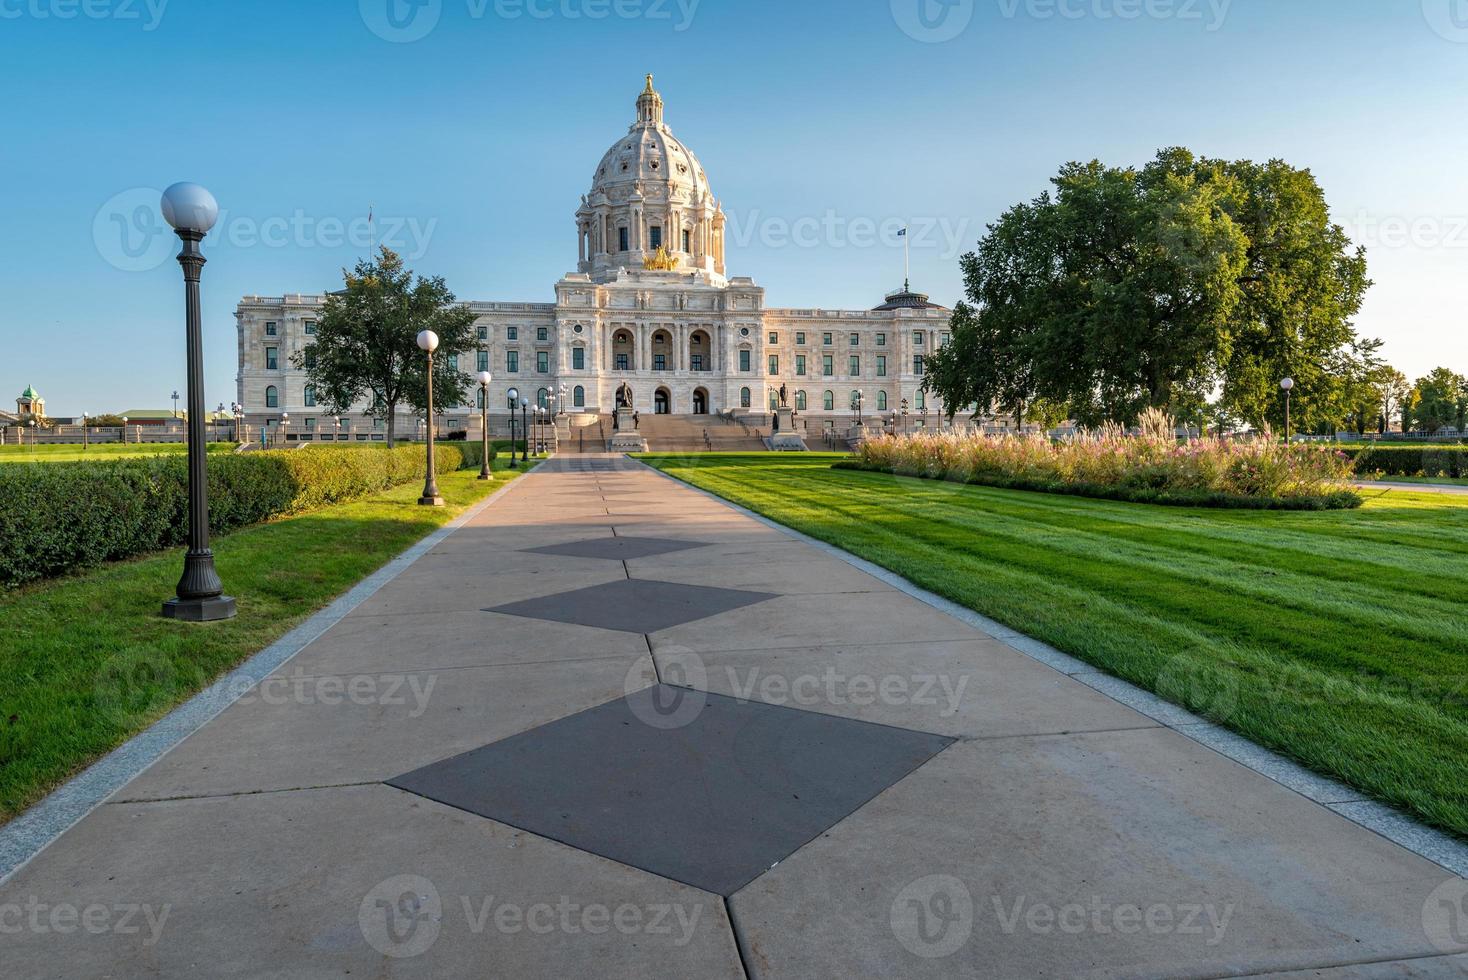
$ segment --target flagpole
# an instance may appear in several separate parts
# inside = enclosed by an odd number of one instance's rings
[[[377,250],[375,234],[375,225],[374,221],[375,211],[375,204],[369,205],[369,214],[368,218],[369,226],[369,232],[371,243],[371,247],[369,253],[369,257],[375,257]]]
[[[904,244],[904,291],[910,291],[910,236],[908,228],[904,228],[901,233]]]

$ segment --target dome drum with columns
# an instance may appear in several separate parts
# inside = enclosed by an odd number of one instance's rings
[[[621,386],[632,389],[634,408],[643,413],[702,416],[728,411],[766,425],[781,388],[810,429],[849,426],[859,405],[866,420],[896,414],[905,401],[914,415],[936,411],[922,393],[922,358],[945,341],[949,311],[904,286],[874,310],[768,309],[763,289],[748,277],[725,275],[725,217],[700,161],[664,122],[664,101],[648,75],[636,102],[634,123],[602,157],[576,215],[578,264],[554,286],[554,302],[469,302],[478,319],[480,348],[456,365],[463,372],[488,369],[495,375],[488,404],[499,432],[508,424],[507,390],[561,407],[583,424],[613,413]],[[289,414],[288,440],[335,438],[334,426],[292,365],[291,354],[308,344],[325,295],[247,296],[238,306],[240,399],[249,425],[270,427]],[[379,439],[383,430],[356,405],[347,418],[345,439]],[[445,427],[478,427],[478,406],[444,409]],[[412,432],[414,423],[406,415],[398,431]]]

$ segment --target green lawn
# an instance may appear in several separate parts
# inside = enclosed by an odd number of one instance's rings
[[[1468,499],[1444,495],[1364,491],[1368,502],[1358,511],[1294,512],[1194,510],[1000,490],[830,469],[831,456],[768,455],[645,458],[670,474],[881,565],[930,590],[1173,700],[1263,744],[1443,828],[1468,837]]]
[[[187,445],[180,443],[140,444],[105,443],[86,447],[67,444],[45,444],[36,446],[8,444],[0,447],[0,463],[33,462],[56,462],[113,459],[124,457],[143,457],[183,453]],[[209,452],[232,452],[235,445],[228,443],[209,444]]]
[[[214,540],[217,566],[229,594],[239,602],[237,619],[203,626],[175,623],[158,615],[162,601],[172,596],[181,568],[182,550],[113,565],[0,595],[0,821],[9,820],[64,779],[126,740],[348,590],[351,586],[506,482],[505,461],[496,461],[497,480],[480,483],[474,470],[440,476],[439,484],[448,506],[440,510],[417,506],[422,484],[414,483],[359,501],[240,531]]]

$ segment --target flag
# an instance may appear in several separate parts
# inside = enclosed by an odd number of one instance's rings
[[[908,229],[903,227],[898,233],[898,237],[907,237],[908,233]]]

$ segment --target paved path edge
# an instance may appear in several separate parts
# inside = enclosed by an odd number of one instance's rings
[[[273,643],[214,681],[210,686],[51,792],[42,800],[0,828],[0,885],[7,881],[59,837],[200,728],[206,725],[254,686],[275,671],[454,532],[483,512],[534,470],[512,480],[444,526],[420,540]]]
[[[839,559],[918,600],[973,627],[1029,657],[1079,681],[1196,742],[1317,803],[1462,878],[1468,879],[1468,845],[1386,804],[1365,798],[1362,792],[1325,777],[1132,684],[943,597],[923,589],[883,567],[775,521],[712,492],[702,489],[633,457],[627,458],[671,481],[720,502],[739,513]]]

